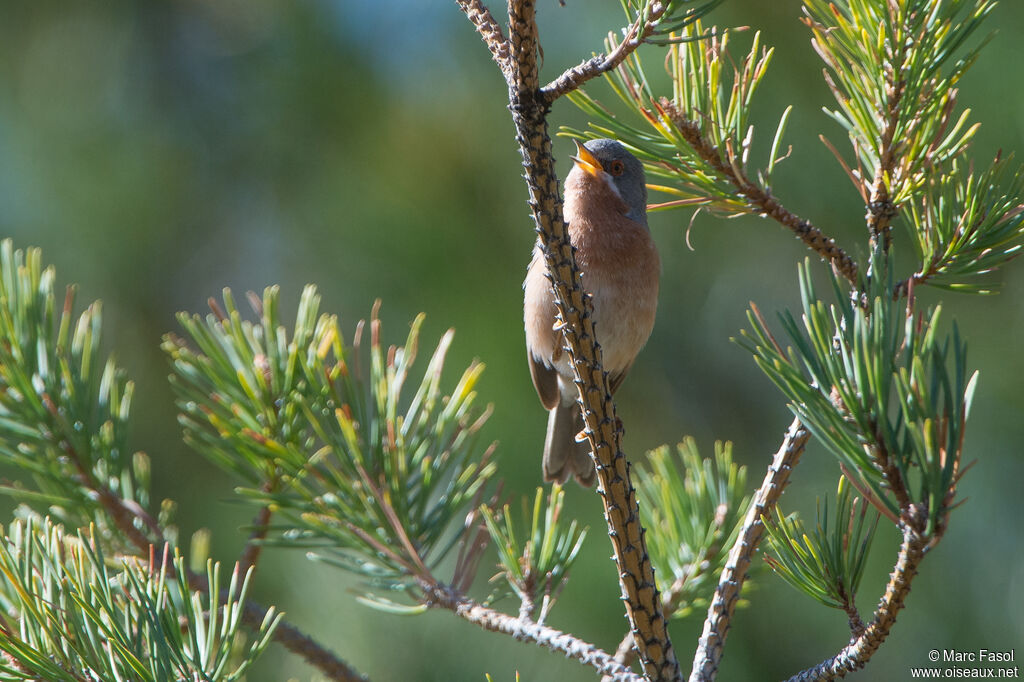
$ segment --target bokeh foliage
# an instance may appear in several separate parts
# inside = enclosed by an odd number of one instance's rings
[[[235,490],[255,507],[268,506],[282,517],[272,527],[273,544],[310,549],[318,558],[359,574],[384,591],[410,587],[410,565],[424,558],[435,567],[465,535],[451,532],[453,524],[462,525],[468,509],[478,502],[495,468],[477,437],[490,412],[474,408],[475,386],[484,366],[473,362],[448,396],[442,393],[442,369],[453,331],[443,335],[410,399],[401,393],[417,355],[422,315],[414,320],[405,346],[384,348],[376,309],[368,324],[369,344],[363,345],[364,322],[359,322],[350,345],[344,342],[336,317],[318,313],[319,298],[314,287],[305,288],[292,332],[281,323],[277,288],[270,288],[252,301],[258,321],[243,320],[230,292],[225,290],[223,305],[207,316],[179,315],[189,340],[170,335],[163,346],[173,360],[175,385],[186,440],[198,451],[249,483]]]

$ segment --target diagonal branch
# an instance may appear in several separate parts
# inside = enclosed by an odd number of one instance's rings
[[[255,570],[260,557],[264,541],[268,532],[272,511],[270,505],[264,505],[259,510],[253,521],[253,528],[240,556],[238,563],[240,572],[243,576],[251,569]],[[265,482],[261,489],[267,494],[273,493],[277,487],[277,474],[275,473],[271,479]]]
[[[272,513],[270,506],[262,506],[253,521],[253,528],[238,561],[240,572],[244,575],[248,570],[256,568],[268,529]]]
[[[858,267],[855,261],[832,239],[811,223],[788,210],[768,189],[752,182],[741,173],[731,159],[723,158],[722,152],[703,134],[698,123],[689,119],[672,101],[662,97],[659,104],[683,137],[696,153],[718,173],[732,184],[754,213],[770,217],[789,229],[806,245],[824,260],[830,263],[850,282],[856,284]]]
[[[425,603],[431,607],[448,609],[460,617],[486,630],[510,635],[518,640],[531,642],[588,665],[615,682],[641,682],[643,678],[615,660],[613,656],[593,645],[571,635],[523,617],[514,617],[494,610],[478,603],[448,586],[435,583],[422,582],[421,587],[424,592]]]
[[[731,618],[738,600],[754,554],[762,538],[764,529],[762,518],[772,513],[788,482],[792,468],[796,466],[810,437],[810,433],[798,418],[793,420],[779,449],[775,455],[762,484],[755,496],[719,581],[718,587],[712,600],[694,659],[689,682],[709,682],[715,679],[725,640],[731,624]]]
[[[505,36],[500,25],[489,10],[481,0],[455,0],[457,4],[474,26],[489,49],[494,60],[501,70],[507,82],[511,84],[510,47],[509,41]]]
[[[815,682],[835,679],[863,667],[887,637],[905,600],[918,567],[928,547],[929,539],[905,522],[902,526],[903,537],[897,562],[893,569],[885,592],[870,624],[854,639],[836,655],[809,669],[805,670],[790,678],[789,682]]]
[[[338,682],[366,682],[367,678],[362,675],[328,649],[290,623],[282,620],[274,632],[273,639],[294,654],[298,655],[330,680]],[[249,627],[258,628],[267,616],[267,608],[251,602],[247,602],[242,613],[243,620]]]
[[[550,104],[559,97],[577,89],[586,82],[617,67],[649,37],[653,34],[668,10],[668,2],[654,2],[647,13],[641,10],[632,24],[624,29],[624,38],[610,53],[597,55],[568,69],[552,82],[541,88],[541,99]]]

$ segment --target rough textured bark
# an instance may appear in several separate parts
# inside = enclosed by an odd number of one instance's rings
[[[532,212],[555,292],[556,304],[578,385],[586,433],[594,452],[601,496],[619,573],[622,596],[645,675],[652,680],[679,680],[679,666],[670,642],[650,559],[647,552],[635,492],[630,480],[628,463],[621,449],[621,426],[616,415],[595,334],[589,301],[585,295],[562,213],[562,203],[547,126],[548,103],[540,94],[537,63],[538,47],[533,0],[509,2],[509,22],[513,80],[510,86],[510,107],[525,168]]]
[[[620,663],[611,655],[597,647],[574,636],[536,622],[524,616],[515,617],[490,609],[447,587],[435,584],[424,584],[423,588],[427,602],[431,607],[447,609],[486,630],[507,634],[519,640],[532,642],[590,666],[614,682],[640,682],[642,678]]]
[[[805,245],[831,264],[851,283],[856,283],[858,268],[856,262],[832,239],[811,223],[787,210],[769,190],[752,182],[737,170],[703,134],[697,122],[691,120],[668,99],[662,98],[659,103],[687,142],[699,156],[733,185],[749,206],[765,216],[770,217],[793,232]]]
[[[733,614],[754,553],[762,538],[764,529],[761,518],[772,513],[788,482],[792,468],[796,466],[810,437],[810,433],[796,418],[789,428],[782,444],[775,455],[762,484],[755,496],[736,542],[733,547],[710,606],[695,656],[689,682],[708,682],[715,679]]]

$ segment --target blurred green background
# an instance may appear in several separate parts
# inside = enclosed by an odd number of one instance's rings
[[[386,339],[400,343],[414,314],[427,312],[427,340],[451,326],[458,329],[447,375],[452,383],[473,356],[487,363],[481,397],[496,406],[486,436],[499,441],[501,473],[517,496],[540,484],[540,452],[545,420],[524,364],[520,287],[533,239],[502,79],[472,29],[451,1],[338,0],[285,3],[268,0],[183,0],[179,2],[4,3],[0,15],[0,235],[42,248],[63,282],[79,282],[83,300],[104,299],[109,346],[137,382],[133,444],[152,455],[157,498],[176,498],[183,538],[202,527],[212,528],[215,558],[235,560],[251,511],[232,502],[232,481],[181,444],[159,342],[179,310],[204,311],[206,299],[228,285],[238,292],[279,283],[293,311],[303,283],[319,284],[326,310],[339,313],[349,331],[380,296]],[[766,313],[797,304],[796,267],[806,249],[775,224],[755,219],[724,221],[699,215],[685,245],[688,210],[654,215],[650,223],[664,263],[658,324],[617,400],[632,455],[692,433],[708,455],[714,439],[731,439],[755,486],[791,418],[781,399],[744,351],[728,341],[745,325],[746,302],[753,298]],[[967,460],[979,460],[960,487],[967,503],[954,514],[947,537],[927,559],[892,636],[859,679],[908,680],[910,665],[926,665],[929,649],[1009,649],[1024,644],[1024,458],[1024,353],[1024,262],[995,275],[1003,293],[993,297],[921,294],[946,304],[969,341],[971,363],[982,371],[966,443]],[[405,619],[376,613],[354,602],[348,577],[293,553],[269,551],[259,574],[257,598],[286,610],[289,618],[376,680],[513,680],[591,680],[590,669],[438,613]],[[826,133],[841,149],[845,136],[820,110],[831,104],[796,1],[729,0],[710,19],[719,25],[756,27],[777,51],[755,111],[761,150],[767,147],[784,106],[795,105],[787,139],[794,153],[776,172],[775,191],[789,207],[818,224],[861,258],[864,254],[863,206],[816,135]],[[833,654],[848,637],[844,615],[819,606],[766,573],[735,620],[722,670],[723,680],[777,680]],[[981,160],[1024,148],[1024,92],[1017,86],[1024,61],[1024,4],[1005,1],[987,26],[999,31],[962,87],[961,100],[983,124],[972,153]],[[583,556],[550,622],[613,651],[626,627],[596,495],[571,487],[570,508],[593,529]],[[605,31],[622,24],[617,2],[539,1],[545,74],[551,77],[599,47]],[[817,446],[809,450],[784,500],[786,510],[812,511],[816,494],[832,491],[838,473],[831,457]],[[880,531],[858,602],[867,616],[881,594],[896,548],[895,532]],[[311,679],[314,671],[274,647],[253,680]],[[699,614],[672,629],[679,658],[688,664],[703,619]],[[551,124],[584,124],[570,104],[558,102]],[[569,141],[555,142],[561,173],[568,169]],[[490,555],[481,570],[479,590],[492,571]],[[651,65],[662,57],[649,47]]]

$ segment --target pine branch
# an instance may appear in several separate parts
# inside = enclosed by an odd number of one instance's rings
[[[532,505],[532,513],[525,513],[521,524],[516,522],[507,503],[499,511],[485,505],[479,507],[486,528],[498,552],[498,566],[501,572],[490,581],[497,584],[487,601],[493,602],[509,594],[514,594],[520,598],[520,618],[529,621],[540,604],[539,621],[543,623],[568,579],[569,572],[576,559],[586,537],[587,528],[580,528],[575,519],[563,524],[564,489],[559,485],[553,484],[545,504],[543,487],[537,488]]]
[[[668,2],[653,2],[650,10],[646,15],[641,11],[633,22],[623,30],[624,38],[609,53],[597,55],[565,71],[557,78],[541,89],[541,99],[549,103],[578,88],[586,82],[615,68],[620,64],[653,34],[664,17],[668,7]]]
[[[62,441],[61,446],[78,472],[81,484],[95,495],[104,509],[124,536],[143,554],[147,553],[151,544],[162,544],[164,540],[164,531],[153,517],[142,507],[133,501],[125,500],[100,481],[84,464],[76,449],[66,441]],[[44,403],[56,414],[56,409],[48,396],[44,396]],[[148,528],[152,536],[147,536],[134,522],[139,521],[144,527]]]
[[[852,637],[859,638],[864,634],[866,627],[854,602],[853,595],[844,595],[844,611],[848,618],[848,622]]]
[[[244,570],[255,569],[260,557],[263,546],[262,542],[266,537],[272,513],[270,506],[264,506],[258,512],[253,521],[253,528],[239,559],[239,564]]]
[[[10,239],[0,243],[0,309],[0,389],[0,401],[6,417],[0,429],[0,457],[31,473],[39,491],[5,485],[5,492],[31,503],[44,502],[68,528],[95,525],[98,537],[119,551],[151,558],[155,565],[165,561],[174,533],[147,511],[149,488],[149,461],[141,452],[129,459],[125,438],[133,386],[111,359],[104,363],[99,351],[102,327],[99,304],[92,304],[76,321],[72,320],[74,287],[69,287],[61,309],[54,293],[55,271],[43,266],[40,250],[15,251]],[[189,573],[187,583],[208,594],[211,588],[203,577]],[[247,608],[260,616],[254,622],[257,627],[271,610],[251,604]],[[287,645],[290,628],[282,628],[274,635]],[[321,660],[333,659],[337,668],[345,665],[328,652]],[[168,564],[169,575],[178,577],[173,563]]]
[[[847,131],[857,157],[857,172],[847,171],[868,207],[865,217],[871,242],[889,250],[891,222],[929,177],[940,171],[943,164],[963,154],[978,125],[965,128],[967,112],[954,119],[958,82],[974,62],[980,45],[963,53],[963,46],[995,5],[992,1],[954,2],[859,3],[848,0],[804,0],[805,24],[813,31],[812,45],[826,65],[825,79],[840,108],[828,113]],[[865,32],[864,26],[877,27]]]
[[[897,127],[900,120],[902,100],[906,83],[903,79],[903,66],[906,55],[907,43],[896,44],[896,56],[884,71],[886,101],[882,114],[883,125],[878,142],[879,155],[878,164],[870,189],[868,209],[865,218],[872,243],[877,243],[880,238],[887,252],[891,245],[891,223],[897,214],[897,208],[890,197],[889,182],[897,163],[897,145],[894,139]],[[889,3],[890,21],[895,24],[897,20],[895,14],[898,10]]]
[[[329,679],[338,682],[364,682],[368,679],[323,645],[288,622],[281,620],[275,630],[273,639],[291,652],[299,656]],[[249,601],[244,609],[243,616],[244,622],[250,627],[256,627],[266,617],[267,609]]]
[[[1024,247],[1024,207],[1019,198],[1024,191],[1024,170],[1010,157],[1002,159],[999,155],[987,169],[975,172],[974,163],[955,160],[938,170],[910,201],[904,214],[921,265],[917,272],[899,282],[893,292],[895,298],[910,296],[914,287],[925,284],[952,290],[990,294],[991,288],[971,283],[969,279],[991,272],[1018,256]]]
[[[568,69],[541,89],[541,100],[549,104],[560,97],[577,89],[590,80],[615,69],[627,59],[638,47],[646,42],[671,43],[677,39],[671,37],[655,39],[694,23],[722,0],[710,0],[680,13],[681,8],[688,2],[673,2],[669,0],[645,0],[641,6],[635,8],[636,15],[630,25],[622,29],[622,39],[606,53],[599,54]],[[630,7],[632,0],[623,0],[623,7]]]
[[[318,669],[330,679],[342,682],[354,682],[366,679],[333,653],[289,623],[282,619],[273,634],[273,639],[290,651],[303,657],[306,662]],[[164,531],[156,526],[161,542],[153,544],[132,522],[136,518],[149,526],[156,523],[147,512],[137,505],[130,505],[107,489],[98,489],[94,479],[89,479],[90,487],[98,496],[101,502],[121,532],[133,542],[141,555],[148,555],[153,547],[162,543]],[[251,601],[246,603],[244,611],[244,620],[249,627],[257,628],[264,622],[269,609]],[[199,575],[189,571],[188,582],[195,589],[209,594],[209,584]],[[244,570],[255,566],[260,545],[249,544],[242,558],[249,561]],[[169,566],[171,575],[175,575],[174,566]],[[265,508],[267,520],[269,520],[269,508]]]
[[[0,592],[9,615],[18,619],[16,628],[3,621],[0,630],[0,646],[21,674],[3,679],[71,681],[128,679],[150,682],[174,679],[200,679],[216,682],[239,679],[263,652],[280,620],[280,614],[265,611],[253,627],[254,639],[240,649],[237,638],[252,576],[235,568],[223,590],[221,566],[208,561],[204,583],[212,586],[199,595],[191,585],[180,554],[169,560],[167,552],[146,562],[135,557],[115,558],[105,554],[95,526],[74,536],[65,534],[63,527],[31,516],[27,522],[14,522],[0,542]]]
[[[791,471],[797,465],[811,434],[796,418],[790,426],[780,447],[775,455],[762,484],[755,496],[739,536],[730,553],[729,559],[711,603],[695,656],[689,682],[709,682],[715,679],[733,614],[754,554],[763,536],[764,530],[762,518],[772,513],[788,482]]]
[[[450,587],[436,583],[423,583],[421,587],[428,607],[448,609],[458,616],[486,630],[510,635],[518,640],[530,642],[564,655],[591,667],[615,682],[639,682],[645,678],[634,673],[605,651],[572,635],[522,617],[513,617],[481,605]]]
[[[850,496],[853,489],[844,475],[840,480],[832,506],[827,498],[818,501],[815,525],[807,527],[797,515],[786,515],[777,508],[774,517],[764,517],[771,555],[765,555],[765,560],[775,573],[796,589],[828,607],[843,610],[855,637],[865,630],[855,605],[857,591],[863,576],[879,516],[868,522],[868,503]]]
[[[677,680],[679,668],[668,634],[652,566],[645,544],[635,493],[630,478],[627,459],[621,448],[621,431],[594,331],[591,302],[585,295],[562,212],[562,205],[546,119],[549,103],[540,96],[537,59],[538,46],[534,3],[530,0],[512,0],[509,5],[514,79],[510,91],[510,107],[522,156],[535,224],[555,293],[556,307],[577,383],[586,432],[595,460],[601,495],[630,625],[639,644],[640,658],[647,676],[653,680]]]
[[[306,662],[320,670],[328,679],[340,682],[359,682],[367,680],[331,651],[300,631],[297,627],[282,619],[272,635],[273,639],[290,651],[301,656]],[[97,491],[101,500],[120,530],[135,543],[138,550],[144,556],[150,552],[153,546],[134,526],[123,502],[113,494],[104,494]],[[249,600],[245,605],[243,615],[244,622],[251,628],[259,628],[266,618],[270,609]],[[256,543],[249,543],[242,557],[249,562],[243,570],[255,567],[260,545]],[[201,576],[189,571],[187,578],[190,586],[208,594],[210,590],[208,582]],[[136,513],[143,514],[143,520],[149,516],[139,507]],[[169,571],[172,576],[177,575],[172,564]],[[269,520],[269,508],[265,507],[266,519]]]
[[[903,607],[919,565],[929,545],[929,540],[910,524],[904,523],[902,527],[903,538],[896,563],[891,574],[886,590],[870,624],[848,645],[837,654],[814,667],[803,671],[790,678],[788,682],[814,682],[836,679],[863,667],[886,639],[896,619],[897,614]]]
[[[684,592],[684,581],[676,580],[662,595],[663,614],[669,620],[675,616],[679,605],[680,599]],[[631,666],[637,659],[637,652],[632,631],[627,631],[617,647],[613,659],[626,666]],[[601,682],[610,682],[611,678],[605,677]]]
[[[637,651],[632,631],[627,631],[617,646],[613,659],[626,666],[631,666],[637,659]],[[662,605],[665,618],[670,619],[676,615],[680,598],[683,593],[683,581],[677,580],[662,594]],[[610,682],[612,678],[604,677],[601,682]]]
[[[500,25],[489,10],[481,0],[455,0],[457,4],[474,26],[490,51],[494,60],[497,64],[505,77],[506,81],[511,84],[510,45],[509,41],[505,36]]]
[[[693,437],[687,437],[677,446],[675,456],[666,445],[648,453],[646,466],[636,469],[636,480],[648,542],[657,575],[666,587],[662,595],[662,606],[666,619],[681,618],[699,608],[705,608],[728,559],[728,551],[738,537],[752,498],[746,491],[747,467],[734,464],[731,443],[715,442],[713,458],[702,458]],[[632,634],[627,632],[618,646],[615,658],[628,666],[636,659]]]
[[[702,132],[697,122],[690,120],[672,101],[662,97],[659,103],[683,137],[696,153],[718,173],[729,181],[754,213],[770,217],[789,229],[809,248],[814,251],[824,260],[830,263],[851,283],[856,283],[858,268],[856,262],[832,239],[811,223],[788,210],[774,197],[769,189],[751,181],[741,173],[733,155],[728,149],[724,155]]]

